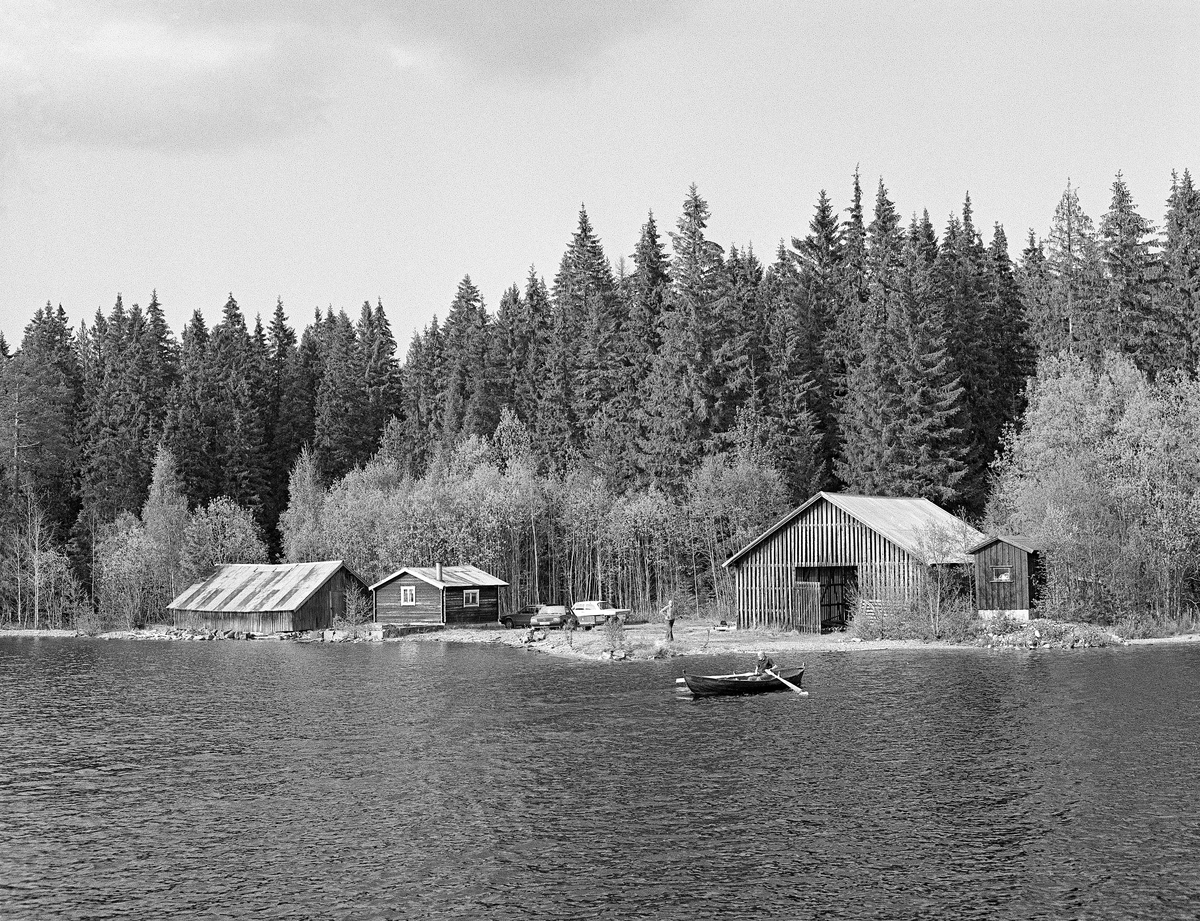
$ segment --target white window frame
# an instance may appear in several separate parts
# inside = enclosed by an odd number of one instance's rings
[[[990,581],[993,583],[1011,584],[1013,582],[1012,573],[1012,566],[993,565],[992,567],[992,575]]]
[[[400,589],[401,594],[401,598],[400,602],[402,606],[416,605],[416,585],[402,585]]]
[[[463,607],[478,607],[480,603],[480,593],[478,589],[466,589],[463,593]]]

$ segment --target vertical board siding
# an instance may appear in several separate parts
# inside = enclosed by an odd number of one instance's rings
[[[797,622],[795,603],[796,583],[809,574],[801,571],[856,568],[858,592],[862,599],[892,598],[898,595],[909,597],[916,591],[926,567],[908,553],[827,500],[823,498],[732,567],[739,628],[759,627],[793,629],[812,629]]]
[[[1036,566],[1036,556],[1003,540],[998,540],[975,554],[976,589],[979,609],[996,611],[1027,610],[1031,607],[1032,596],[1031,577]],[[992,582],[992,569],[997,566],[1007,566],[1011,568],[1012,581],[1008,582]]]

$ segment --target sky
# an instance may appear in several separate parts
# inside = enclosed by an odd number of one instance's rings
[[[666,237],[693,182],[713,210],[708,234],[722,245],[751,246],[769,262],[780,240],[804,234],[821,188],[845,209],[856,167],[871,198],[881,177],[902,215],[927,209],[939,228],[970,192],[977,226],[1005,225],[1014,258],[1030,228],[1044,236],[1068,180],[1097,222],[1108,204],[1113,177],[1122,170],[1142,214],[1161,225],[1172,170],[1199,170],[1200,4],[1189,2],[924,3],[505,0],[454,4],[435,0],[188,0],[0,0],[0,329],[14,347],[34,309],[61,304],[75,324],[123,300],[146,305],[154,289],[177,333],[196,308],[215,323],[230,292],[248,315],[269,315],[279,298],[298,330],[328,305],[355,315],[364,300],[381,300],[404,352],[412,332],[445,315],[461,277],[471,275],[490,308],[533,267],[551,282],[584,205],[611,261],[630,255],[649,211]]]

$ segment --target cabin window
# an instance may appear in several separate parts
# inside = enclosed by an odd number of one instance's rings
[[[401,588],[401,605],[416,605],[416,591],[415,586],[409,585],[403,585]]]
[[[991,581],[1007,583],[1012,582],[1012,576],[1011,567],[1007,566],[993,566]]]
[[[479,590],[464,590],[463,595],[463,603],[464,607],[475,607],[479,606]]]

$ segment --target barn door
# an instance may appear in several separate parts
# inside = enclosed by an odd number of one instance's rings
[[[821,633],[821,586],[819,582],[797,581],[794,585],[793,624],[795,629],[801,632]]]

